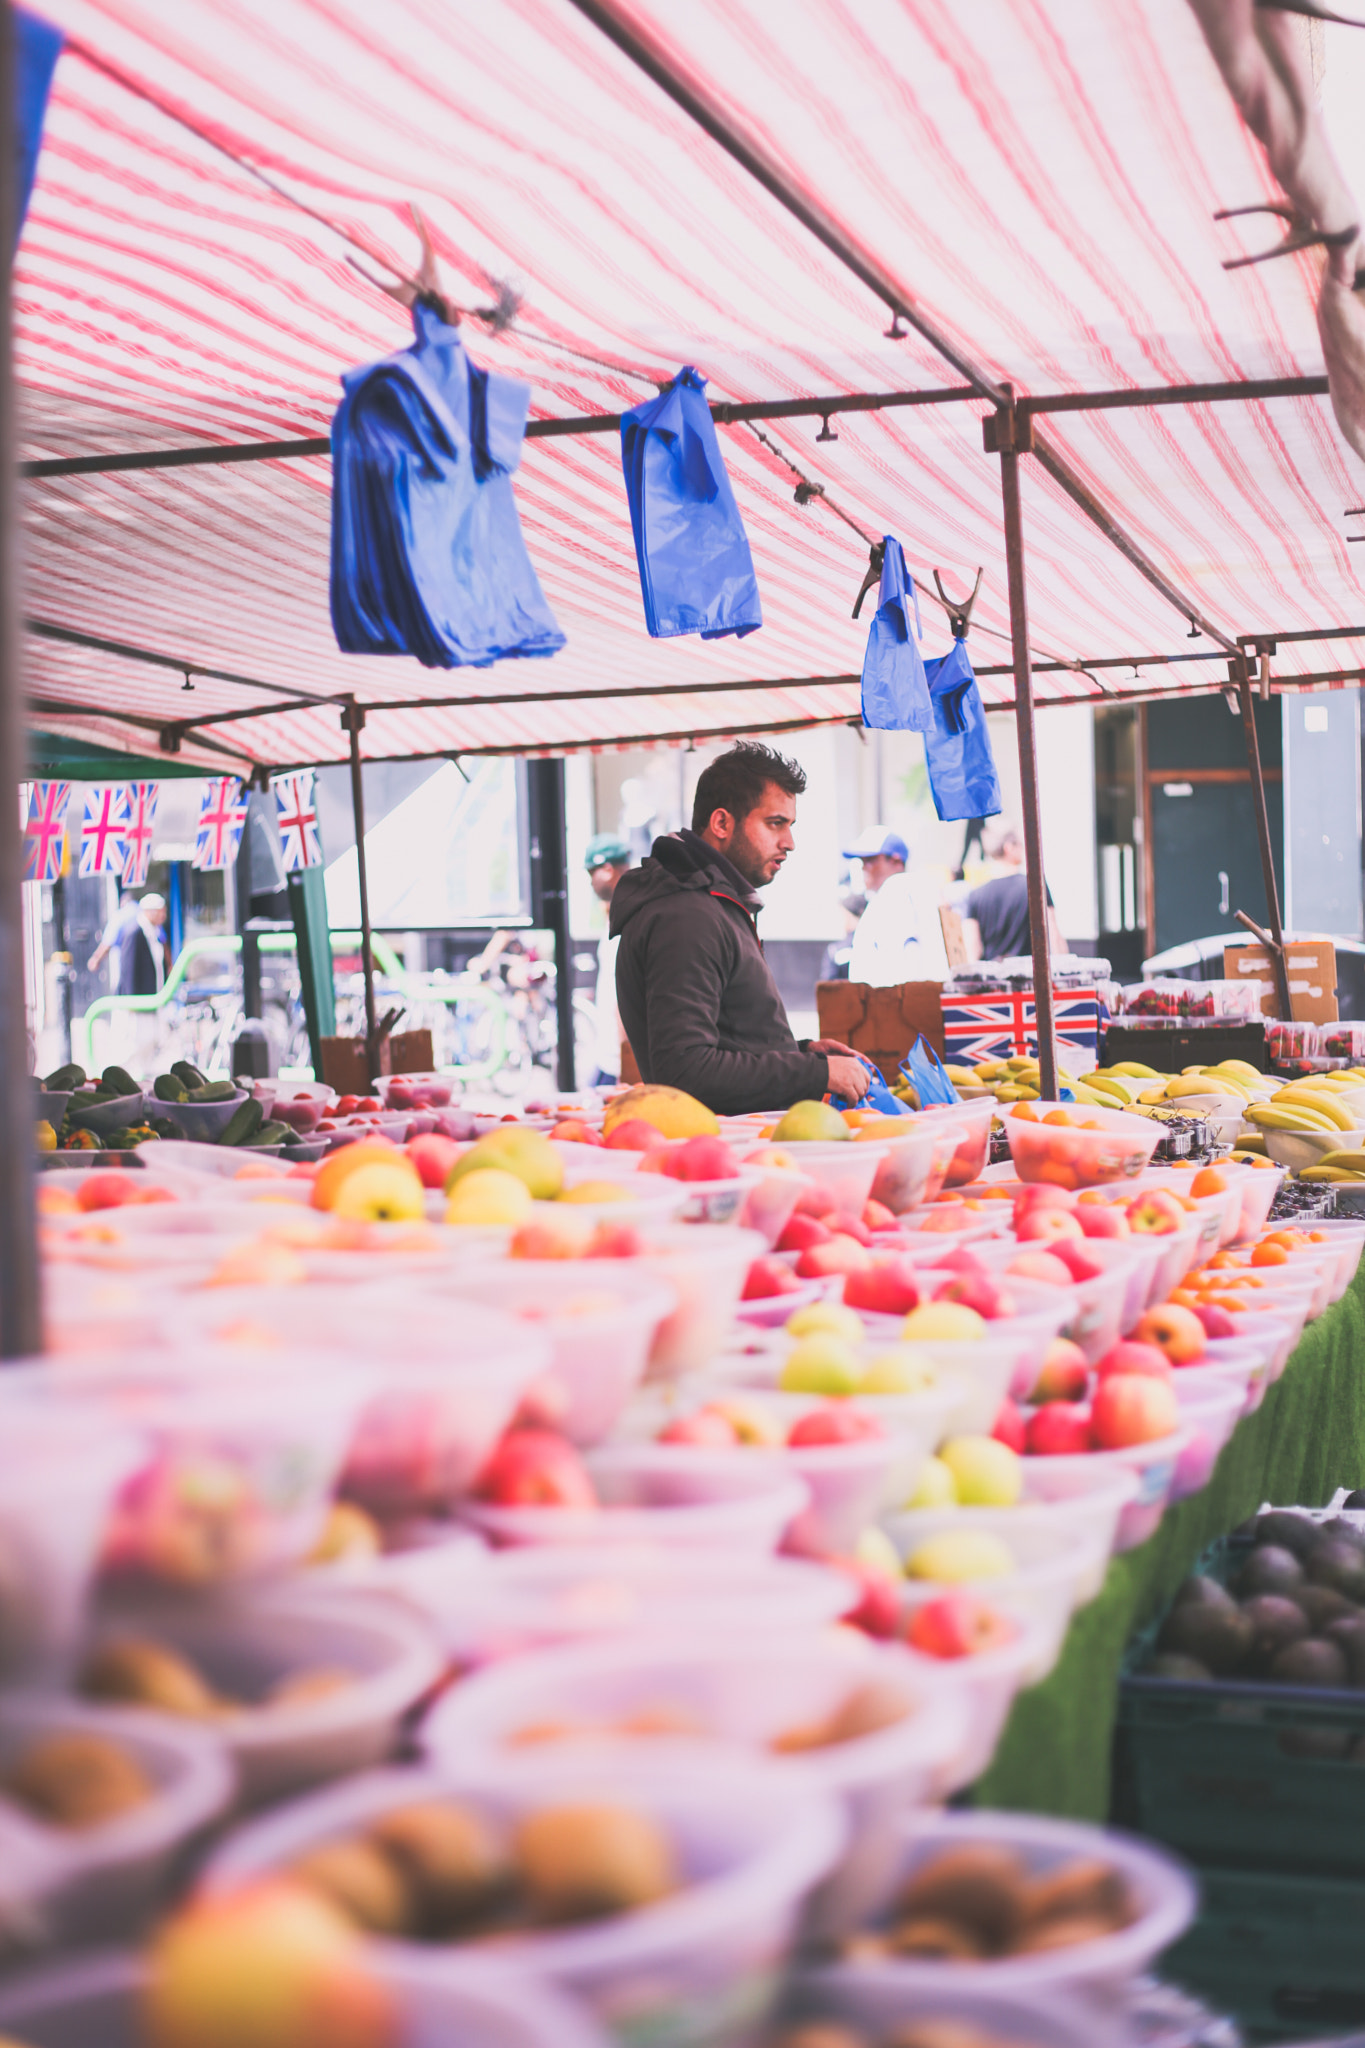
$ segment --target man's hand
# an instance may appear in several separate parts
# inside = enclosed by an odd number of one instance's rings
[[[870,1076],[856,1055],[828,1054],[829,1092],[851,1102],[860,1101],[870,1087]]]
[[[857,1060],[859,1056],[851,1046],[830,1038],[821,1038],[810,1042],[809,1050],[829,1056],[839,1056]]]

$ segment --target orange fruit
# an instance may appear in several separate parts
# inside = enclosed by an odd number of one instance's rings
[[[1251,1254],[1252,1266],[1279,1266],[1288,1262],[1288,1253],[1282,1244],[1270,1238],[1257,1245]]]
[[[1064,1107],[1048,1112],[1041,1120],[1044,1124],[1065,1126],[1069,1128],[1073,1127],[1073,1120],[1069,1112]]]
[[[1197,1198],[1225,1192],[1228,1188],[1225,1178],[1216,1167],[1204,1167],[1197,1172],[1191,1184],[1191,1193]]]
[[[1014,1105],[1010,1112],[1013,1118],[1024,1121],[1039,1122],[1040,1120],[1035,1110],[1026,1102],[1019,1102]]]

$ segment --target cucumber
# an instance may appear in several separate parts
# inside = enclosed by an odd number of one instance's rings
[[[47,1077],[43,1084],[44,1088],[52,1092],[70,1092],[84,1085],[87,1077],[83,1068],[76,1064],[72,1063],[59,1068]]]
[[[154,1085],[154,1094],[158,1100],[174,1103],[187,1101],[188,1091],[184,1082],[177,1075],[169,1073],[157,1076]]]
[[[236,1085],[230,1081],[209,1082],[188,1091],[187,1101],[192,1104],[210,1104],[234,1100],[239,1091]]]
[[[238,1146],[246,1143],[260,1128],[265,1121],[262,1103],[253,1096],[248,1096],[238,1107],[221,1134],[217,1142],[225,1146]]]
[[[289,1127],[281,1123],[267,1120],[252,1136],[247,1142],[252,1146],[273,1145],[282,1143],[289,1134]]]
[[[188,1061],[177,1061],[172,1063],[170,1072],[182,1081],[187,1090],[205,1085],[208,1077]]]
[[[128,1072],[115,1064],[105,1068],[100,1084],[101,1090],[115,1099],[141,1093],[139,1085]]]

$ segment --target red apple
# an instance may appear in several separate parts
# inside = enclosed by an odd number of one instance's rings
[[[913,1609],[903,1635],[910,1647],[938,1659],[954,1659],[986,1653],[1012,1642],[1018,1633],[1017,1624],[968,1592],[950,1592]]]
[[[1228,1312],[1214,1303],[1196,1307],[1193,1312],[1199,1319],[1203,1326],[1206,1338],[1212,1340],[1236,1336],[1236,1327]]]
[[[953,1277],[937,1289],[934,1298],[940,1301],[955,1302],[971,1308],[988,1321],[1011,1316],[1015,1313],[1015,1298],[988,1276],[967,1274]]]
[[[1026,1450],[1026,1432],[1024,1418],[1020,1409],[1013,1399],[1007,1398],[1001,1402],[992,1426],[991,1435],[1021,1455]]]
[[[545,1222],[536,1222],[522,1226],[516,1230],[509,1244],[509,1257],[520,1260],[565,1260],[580,1259],[588,1254],[590,1234],[585,1226],[567,1217]]]
[[[1100,1277],[1105,1269],[1099,1259],[1088,1251],[1081,1240],[1061,1239],[1054,1242],[1045,1256],[1055,1258],[1065,1266],[1073,1283]]]
[[[826,1557],[822,1562],[844,1573],[853,1581],[858,1593],[857,1603],[841,1617],[843,1622],[879,1639],[890,1639],[896,1635],[899,1623],[900,1609],[897,1581],[887,1572],[853,1557]]]
[[[1180,1426],[1180,1408],[1172,1386],[1142,1375],[1116,1373],[1102,1381],[1093,1403],[1092,1436],[1095,1447],[1105,1451],[1153,1441],[1173,1434]]]
[[[1132,1198],[1125,1212],[1131,1230],[1136,1234],[1166,1235],[1174,1233],[1184,1225],[1187,1213],[1175,1197],[1164,1188],[1157,1187],[1142,1191]]]
[[[741,1296],[743,1300],[758,1300],[800,1291],[800,1284],[791,1270],[781,1258],[764,1254],[753,1261],[748,1270]]]
[[[1008,1275],[1036,1281],[1046,1285],[1067,1287],[1073,1284],[1073,1276],[1065,1263],[1050,1251],[1020,1252],[1009,1263],[1005,1270]]]
[[[826,1219],[835,1216],[837,1205],[833,1196],[818,1182],[811,1179],[803,1189],[797,1200],[794,1215],[813,1219]]]
[[[1115,1373],[1134,1374],[1168,1382],[1171,1376],[1171,1364],[1165,1353],[1152,1343],[1131,1338],[1118,1341],[1099,1361],[1096,1370],[1101,1381]]]
[[[793,1214],[777,1241],[776,1249],[780,1252],[803,1252],[816,1245],[828,1244],[833,1233],[821,1222],[812,1216]]]
[[[1058,1401],[1074,1403],[1082,1399],[1087,1389],[1089,1376],[1086,1359],[1079,1347],[1066,1338],[1057,1338],[1050,1343],[1044,1355],[1042,1365],[1028,1396],[1036,1404]]]
[[[502,1437],[475,1484],[476,1496],[500,1506],[549,1506],[591,1511],[598,1505],[591,1481],[575,1449],[562,1437],[542,1428],[515,1429]]]
[[[1020,1216],[1015,1225],[1015,1236],[1021,1242],[1046,1242],[1069,1238],[1079,1238],[1084,1234],[1074,1211],[1052,1207],[1035,1207]]]
[[[964,1247],[960,1247],[934,1261],[934,1270],[975,1275],[985,1274],[988,1270],[979,1257]]]
[[[552,1128],[549,1134],[551,1139],[600,1147],[606,1144],[599,1130],[576,1119],[563,1119]]]
[[[848,1272],[844,1282],[843,1299],[847,1306],[867,1312],[902,1316],[920,1304],[921,1291],[907,1262],[899,1259],[879,1259],[870,1270]]]
[[[424,1186],[429,1189],[443,1189],[450,1171],[463,1149],[449,1138],[434,1133],[413,1138],[405,1148],[406,1156],[416,1170]]]
[[[1088,1403],[1055,1401],[1038,1408],[1030,1418],[1025,1431],[1025,1449],[1029,1454],[1054,1456],[1083,1454],[1091,1449],[1091,1409]]]
[[[883,1439],[886,1433],[878,1417],[859,1410],[852,1401],[843,1400],[826,1404],[809,1411],[795,1422],[788,1432],[787,1443],[792,1448],[824,1446]]]
[[[717,1136],[701,1135],[688,1139],[665,1154],[662,1170],[664,1174],[682,1181],[732,1179],[738,1176],[738,1162],[729,1145]]]
[[[868,1230],[874,1233],[895,1228],[898,1220],[894,1212],[877,1200],[869,1199],[862,1212],[861,1221]]]
[[[1147,1310],[1136,1325],[1133,1334],[1140,1342],[1152,1344],[1162,1350],[1173,1365],[1191,1364],[1204,1354],[1208,1338],[1199,1316],[1189,1308],[1167,1302]]]
[[[1099,1239],[1115,1239],[1131,1236],[1131,1227],[1124,1209],[1116,1204],[1108,1203],[1080,1204],[1075,1213],[1085,1237]]]
[[[1012,1221],[1016,1226],[1023,1216],[1040,1208],[1068,1210],[1075,1208],[1077,1199],[1075,1193],[1062,1186],[1041,1182],[1031,1182],[1021,1185],[1014,1196]]]
[[[607,1149],[627,1149],[646,1153],[660,1144],[660,1133],[655,1125],[641,1118],[631,1118],[618,1123],[604,1141]]]
[[[638,1229],[629,1223],[603,1220],[598,1223],[590,1239],[584,1257],[596,1259],[631,1258],[643,1256],[650,1248]]]
[[[799,1277],[804,1279],[821,1278],[871,1269],[873,1262],[869,1251],[849,1236],[836,1232],[825,1243],[813,1245],[801,1254],[796,1270]]]
[[[691,1445],[708,1448],[731,1448],[741,1443],[739,1433],[730,1417],[716,1407],[703,1407],[688,1415],[677,1417],[659,1432],[658,1440],[663,1443]]]

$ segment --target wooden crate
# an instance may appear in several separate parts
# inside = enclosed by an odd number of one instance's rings
[[[873,1061],[889,1084],[896,1079],[900,1064],[921,1034],[942,1059],[944,1055],[940,982],[933,981],[909,982],[886,988],[840,980],[818,983],[816,991],[820,1036],[843,1042]]]
[[[370,1074],[365,1038],[324,1037],[321,1043],[322,1072],[319,1078],[339,1094],[366,1095],[377,1076]],[[383,1076],[405,1073],[429,1073],[435,1068],[432,1035],[428,1029],[402,1033],[391,1033],[379,1043],[379,1074]]]

